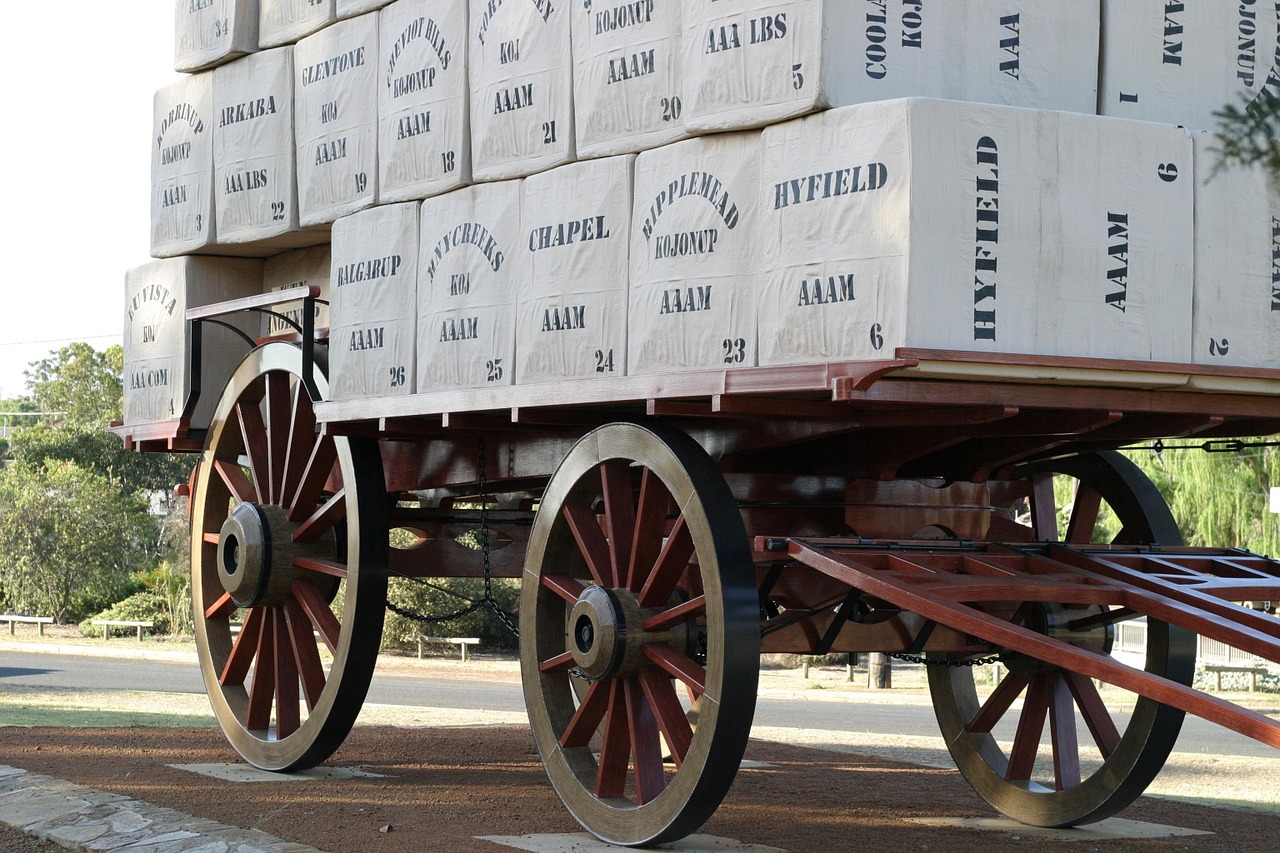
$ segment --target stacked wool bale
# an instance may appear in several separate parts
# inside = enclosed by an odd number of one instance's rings
[[[313,307],[313,329],[320,330],[329,328],[331,249],[329,243],[277,254],[265,260],[263,268],[263,292],[268,293],[300,286],[316,286],[320,288],[319,301]],[[297,300],[282,303],[270,309],[273,313],[264,315],[262,333],[264,337],[296,335],[302,324],[303,301]]]
[[[204,70],[258,50],[258,11],[257,0],[175,0],[175,48],[174,69],[180,72],[192,72]]]
[[[627,310],[633,154],[566,165],[524,180],[522,219],[526,241],[518,248],[516,261],[529,270],[527,286],[519,292],[516,325],[517,383],[622,375],[625,371]]]
[[[198,257],[182,257],[155,261],[127,271],[125,278],[124,342],[124,421],[132,425],[167,421],[181,418],[197,379],[201,393],[194,411],[185,413],[197,422],[207,424],[224,384],[248,349],[244,341],[225,328],[206,323],[201,341],[200,377],[188,376],[188,365],[195,366],[191,359],[192,342],[185,318],[186,309],[257,294],[262,290],[262,262],[257,260]],[[256,321],[245,316],[225,319],[248,334],[256,334]]]
[[[627,371],[633,374],[756,364],[756,327],[758,268],[757,233],[760,133],[751,131],[685,140],[637,155],[631,233]]]
[[[585,158],[637,152],[682,139],[688,134],[682,121],[683,102],[681,0],[614,0],[600,4],[583,3],[570,6],[574,77],[573,95],[577,157]]]
[[[510,385],[515,375],[515,312],[517,295],[529,290],[529,265],[518,262],[522,240],[521,204],[522,180],[477,185],[425,200],[422,207],[418,297],[417,386],[420,391]]]
[[[1280,361],[1280,184],[1263,166],[1217,168],[1217,140],[1211,133],[1194,133],[1197,164],[1195,283],[1192,362],[1209,365],[1231,365],[1274,368]]]
[[[340,19],[352,17],[379,9],[389,4],[392,0],[336,0],[336,16]]]
[[[378,15],[372,14],[339,22],[299,41],[295,48],[295,119],[300,220],[303,226],[321,225],[374,204],[377,198],[378,72]]]
[[[259,0],[259,46],[265,49],[295,42],[322,29],[336,20],[335,0]]]
[[[153,103],[153,131],[151,157],[151,255],[159,258],[197,252],[215,243],[213,171],[214,99],[213,75],[207,72],[184,78],[156,92]]]
[[[1179,128],[1139,122],[1103,121],[1083,115],[925,99],[904,99],[838,109],[765,130],[760,218],[764,276],[760,317],[761,365],[889,357],[897,346],[1174,361],[1187,361],[1191,302],[1192,156],[1189,135]]]
[[[375,207],[340,219],[333,226],[331,292],[330,365],[329,384],[331,399],[342,400],[378,396],[397,396],[414,393],[415,338],[414,333],[415,298],[417,290],[419,239],[419,205],[413,202]]]
[[[569,13],[564,5],[554,0],[469,0],[468,62],[470,78],[472,153],[473,177],[479,182],[526,176],[574,160],[573,75]]]
[[[378,198],[383,203],[427,197],[470,184],[469,96],[466,58],[467,0],[399,0],[379,13],[380,39],[379,77]]]
[[[684,122],[690,129],[703,132],[760,126],[825,108],[907,96],[924,96],[1093,113],[1095,109],[1099,28],[1099,0],[969,0],[947,3],[802,0],[763,3],[758,0],[688,0],[684,13]]]
[[[1214,114],[1229,104],[1240,107],[1266,93],[1280,96],[1280,4],[1263,0],[1209,3],[1165,2],[1161,0],[1106,0],[1104,7],[1105,46],[1102,65],[1099,113],[1104,115],[1180,124],[1195,129],[1212,129],[1219,123]]]

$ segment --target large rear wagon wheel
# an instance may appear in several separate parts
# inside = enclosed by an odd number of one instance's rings
[[[248,763],[277,772],[304,769],[324,761],[342,743],[358,715],[372,675],[380,643],[386,599],[387,506],[377,443],[318,434],[311,397],[301,379],[302,355],[296,346],[273,342],[251,352],[232,375],[217,405],[192,494],[192,587],[198,657],[215,715],[227,738]],[[317,367],[313,379],[322,396],[328,390],[325,377]]]
[[[728,790],[744,753],[755,706],[760,644],[757,596],[750,552],[739,511],[717,467],[697,443],[675,430],[612,423],[591,433],[574,446],[548,483],[530,536],[522,588],[521,669],[532,730],[551,782],[575,819],[603,841],[629,845],[661,843],[692,833],[710,817]]]
[[[1185,713],[1143,697],[1105,697],[1088,677],[1007,650],[1002,658],[1008,669],[994,688],[979,690],[972,668],[930,664],[927,672],[935,713],[955,763],[976,791],[1001,813],[1027,824],[1056,827],[1093,823],[1116,814],[1140,796],[1161,769],[1176,742]],[[1109,452],[1044,462],[1017,472],[1031,485],[1031,537],[1038,541],[1092,542],[1101,507],[1110,506],[1122,529],[1112,541],[1115,545],[1183,544],[1177,525],[1156,488],[1135,464],[1117,453]],[[1013,617],[1022,625],[1105,654],[1111,652],[1115,613],[1028,602]],[[1195,635],[1162,622],[1147,620],[1146,671],[1189,685],[1194,673]],[[1074,479],[1073,498],[1065,536],[1060,536],[1053,484],[1054,476]],[[997,741],[997,732],[1012,742],[1008,753]],[[1047,720],[1048,743],[1041,742]],[[1077,715],[1085,726],[1078,733]]]

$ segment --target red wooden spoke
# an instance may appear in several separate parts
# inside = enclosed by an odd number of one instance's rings
[[[635,790],[637,802],[642,805],[655,799],[665,787],[659,729],[650,705],[646,699],[644,690],[636,677],[623,680],[626,701],[630,738],[630,746],[635,772]]]
[[[638,597],[641,607],[658,607],[666,604],[689,563],[694,551],[694,544],[683,514],[676,521],[659,555],[651,573],[645,581]]]
[[[1109,758],[1118,746],[1120,741],[1120,734],[1092,679],[1087,676],[1067,670],[1063,670],[1068,687],[1095,742],[1104,759]]]
[[[989,733],[1004,715],[1029,682],[1028,676],[1010,672],[996,687],[975,715],[965,726],[965,730],[971,733]]]
[[[565,670],[570,669],[574,663],[573,651],[567,651],[539,663],[542,672]]]
[[[698,696],[706,691],[706,669],[687,656],[665,645],[657,643],[646,643],[641,646],[644,655],[668,673],[684,683]]]
[[[1081,783],[1081,770],[1079,760],[1079,746],[1077,737],[1074,704],[1066,679],[1060,675],[1050,675],[1050,693],[1049,716],[1056,789],[1063,790],[1077,786]]]
[[[609,697],[598,767],[595,794],[602,799],[623,797],[628,773],[630,741],[626,697],[620,680],[609,681]]]
[[[1037,474],[1032,479],[1032,492],[1030,497],[1032,524],[1036,539],[1040,541],[1057,541],[1057,508],[1054,494],[1052,474]]]
[[[345,578],[349,575],[346,565],[337,561],[314,557],[304,556],[295,556],[293,560],[293,566],[333,577]]]
[[[276,736],[282,740],[297,731],[300,725],[299,696],[299,675],[292,638],[289,631],[284,610],[277,607],[272,610],[274,621],[275,692],[276,698]]]
[[[215,602],[206,609],[204,616],[205,620],[222,619],[229,618],[235,611],[238,607],[229,593],[224,592]]]
[[[259,404],[255,402],[239,402],[235,408],[256,493],[257,502],[270,503],[270,489],[269,456],[266,427]]]
[[[287,516],[290,521],[299,522],[313,512],[320,500],[322,493],[337,460],[337,450],[333,437],[325,435],[314,443],[310,456],[307,460],[296,489],[285,505],[287,510]]]
[[[706,609],[706,595],[701,595],[674,607],[650,617],[644,621],[643,626],[644,630],[652,632],[662,631],[681,623],[705,615]]]
[[[693,733],[692,728],[676,693],[674,684],[670,678],[653,666],[641,666],[637,672],[637,676],[662,733],[666,740],[677,768],[681,766],[691,744]]]
[[[1031,678],[1015,734],[1005,775],[1006,781],[1028,781],[1032,776],[1051,695],[1050,675],[1037,674]]]
[[[587,746],[603,719],[609,705],[610,691],[610,683],[602,682],[592,682],[574,715],[560,738],[560,744],[563,748],[582,747]]]
[[[300,481],[306,464],[316,444],[316,423],[310,399],[302,383],[297,383],[293,390],[291,412],[289,423],[289,436],[284,458],[284,475],[283,482],[277,492],[278,500],[286,506],[290,504]]]
[[[243,685],[257,650],[258,642],[264,619],[264,608],[254,608],[249,610],[244,620],[240,631],[233,642],[233,647],[219,677],[219,682],[224,686],[238,686]]]
[[[566,575],[542,575],[541,584],[551,590],[570,604],[575,603],[586,588],[584,584]]]
[[[270,372],[266,378],[266,419],[268,446],[269,494],[271,503],[284,504],[283,484],[286,460],[292,432],[291,428],[293,403],[290,398],[289,374],[281,372]]]
[[[625,587],[627,583],[636,521],[636,507],[631,486],[631,464],[625,460],[615,459],[603,463],[600,468],[604,505],[604,520],[610,548],[611,587]]]
[[[218,545],[221,541],[221,532],[214,532],[206,531],[202,533],[202,541],[207,544]]]
[[[573,505],[565,505],[562,509],[562,513],[579,547],[581,553],[593,578],[599,586],[614,587],[609,546],[601,529],[596,516],[589,508]]]
[[[321,639],[332,652],[336,652],[341,632],[341,625],[317,589],[311,584],[303,580],[293,580],[290,588],[315,627],[319,631]]]
[[[254,486],[237,462],[219,459],[214,459],[214,468],[237,502],[253,502],[258,498]]]
[[[284,612],[289,635],[308,710],[313,710],[325,685],[326,680],[321,659],[316,646],[311,623],[301,605],[293,598],[286,598],[284,605]]]
[[[312,542],[317,540],[341,520],[346,517],[345,489],[341,489],[312,514],[304,519],[294,531],[292,535],[295,542]]]
[[[634,532],[630,552],[630,562],[626,576],[626,587],[634,592],[639,592],[644,582],[648,579],[660,553],[665,531],[668,509],[671,502],[669,492],[658,476],[651,469],[645,468],[642,474],[639,499],[634,525]]]
[[[1092,487],[1082,481],[1077,483],[1077,487],[1065,537],[1067,543],[1086,544],[1091,543],[1101,504],[1101,495]]]
[[[261,633],[258,639],[256,661],[250,690],[245,722],[245,727],[251,730],[266,730],[270,723],[272,702],[275,690],[276,651],[274,639],[274,620],[271,612],[263,608],[264,614]]]

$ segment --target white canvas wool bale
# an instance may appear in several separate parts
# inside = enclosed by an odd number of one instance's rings
[[[1104,45],[1100,85],[1099,114],[1177,124],[1196,129],[1212,129],[1219,125],[1214,113],[1229,104],[1241,106],[1265,93],[1280,97],[1280,4],[1270,0],[1189,3],[1160,0],[1104,0]]]
[[[296,42],[318,31],[336,20],[335,0],[259,0],[259,46],[263,49]]]
[[[215,115],[214,138],[214,178],[218,242],[222,244],[275,243],[284,247],[323,240],[325,236],[299,235],[293,123],[293,47],[266,50],[214,70]]]
[[[258,8],[256,0],[175,0],[175,71],[192,72],[204,70],[258,50]]]
[[[1195,265],[1192,361],[1199,364],[1248,366],[1274,368],[1280,361],[1280,185],[1260,166],[1246,167],[1235,165],[1218,169],[1217,139],[1210,133],[1194,133],[1196,165]]]
[[[573,74],[569,13],[563,4],[549,0],[469,0],[468,58],[471,89],[472,170],[475,181],[489,181],[525,176],[574,160]]]
[[[472,177],[469,126],[469,93],[466,56],[467,11],[466,0],[399,0],[380,12],[379,143],[379,199],[381,203],[427,197],[467,185]]]
[[[472,186],[422,202],[417,383],[419,391],[511,385],[515,374],[515,309],[517,296],[529,288],[529,266],[520,262],[520,250],[525,240],[521,216],[522,180]]]
[[[379,9],[388,5],[393,0],[336,0],[336,14],[339,19],[352,17]]]
[[[1172,360],[1186,347],[1190,306],[1184,266],[1189,259],[1190,159],[1186,134],[1175,128],[1066,113],[907,98],[837,109],[766,129],[763,134],[761,244],[760,363],[769,365],[892,357],[898,346],[1019,354]]]
[[[415,338],[415,308],[418,273],[419,210],[417,202],[376,207],[339,219],[333,226],[330,322],[330,391],[334,400],[413,394],[414,390]]]
[[[915,0],[793,0],[784,3],[755,0],[690,0],[684,4],[684,120],[687,127],[700,132],[760,126],[829,107],[910,96],[920,96],[1095,113],[1096,104],[1100,0],[976,0],[928,4]]]
[[[213,170],[214,100],[213,74],[207,72],[184,78],[157,91],[153,103],[153,129],[151,159],[151,253],[153,257],[168,257],[197,251],[215,242]]]
[[[197,257],[158,260],[130,270],[125,274],[124,347],[124,421],[130,425],[161,422],[181,417],[193,386],[187,373],[191,360],[191,338],[184,315],[187,309],[254,295],[262,290],[262,264],[261,260]],[[227,329],[207,322],[202,329],[200,396],[192,415],[192,427],[207,427],[214,406],[234,368],[249,351],[249,345]],[[245,314],[221,318],[253,336],[258,332],[256,320]]]
[[[263,292],[267,293],[299,286],[318,286],[320,291],[319,301],[313,307],[313,328],[328,329],[329,322],[330,279],[331,265],[331,247],[326,244],[281,253],[265,259],[263,270]],[[296,335],[302,323],[303,300],[294,300],[277,305],[270,310],[282,316],[264,315],[262,336]]]
[[[366,15],[337,23],[299,42],[295,49],[295,121],[300,222],[303,227],[328,223],[375,203],[377,195],[378,63],[378,38],[377,15]]]
[[[518,251],[518,261],[529,268],[528,287],[519,291],[516,324],[517,383],[624,375],[626,352],[626,319],[629,273],[629,243],[634,155],[623,156],[569,164],[524,180],[522,218],[527,238]]]
[[[703,368],[754,366],[757,362],[756,337],[760,136],[757,131],[690,139],[639,154],[635,164],[630,250],[631,280],[628,307],[628,374]]]
[[[683,107],[681,4],[678,0],[606,0],[602,3],[570,5],[574,66],[574,106],[577,157],[586,158],[636,152],[675,141],[688,135],[681,120]]]

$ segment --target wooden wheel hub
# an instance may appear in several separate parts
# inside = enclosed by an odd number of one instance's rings
[[[293,568],[292,527],[282,507],[271,505],[262,505],[246,501],[240,503],[222,525],[217,552],[218,574],[224,589],[239,607],[274,606],[282,602],[292,581],[299,573]]]
[[[572,652],[576,668],[588,679],[598,680],[632,674],[642,659],[643,621],[636,595],[628,590],[591,586],[584,590],[572,608],[567,626],[572,635],[568,646]]]

